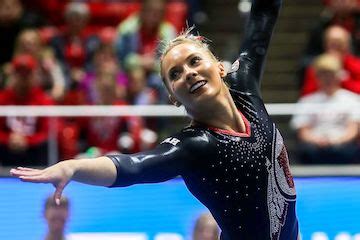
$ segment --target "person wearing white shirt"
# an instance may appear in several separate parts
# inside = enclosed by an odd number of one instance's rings
[[[360,162],[359,145],[355,143],[359,133],[359,124],[360,114],[358,110],[360,101],[359,96],[340,87],[342,68],[341,62],[334,56],[330,54],[322,54],[316,58],[313,64],[317,76],[320,82],[320,90],[312,94],[307,95],[301,98],[298,103],[298,113],[294,115],[291,121],[291,126],[297,131],[297,135],[300,142],[299,149],[299,160],[304,163],[323,163],[327,164],[336,163],[347,163]]]

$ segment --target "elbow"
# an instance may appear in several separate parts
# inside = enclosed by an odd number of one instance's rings
[[[110,187],[124,187],[132,185],[136,182],[136,180],[141,173],[142,171],[140,165],[135,162],[130,156],[126,155],[116,155],[114,156],[107,156],[114,162],[116,169],[116,178],[114,182]]]

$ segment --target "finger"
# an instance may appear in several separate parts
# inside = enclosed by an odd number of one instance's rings
[[[10,169],[9,173],[13,176],[16,176],[17,170],[15,169]]]
[[[33,168],[21,167],[17,167],[16,169],[24,171],[39,171],[41,170]]]
[[[34,169],[28,168],[24,169],[20,167],[15,168],[11,169],[11,171],[16,172],[22,172],[26,173],[29,172],[36,173],[41,172],[44,170]]]
[[[15,169],[12,169],[9,171],[12,176],[18,177],[22,175],[23,173],[23,171]]]
[[[10,172],[11,175],[14,176],[18,177],[23,176],[37,176],[41,174],[43,172],[39,171],[26,171],[14,169],[11,169]]]
[[[54,194],[55,203],[58,205],[60,205],[60,202],[63,190],[65,186],[62,184],[58,184],[60,185],[56,186],[56,190]]]
[[[41,183],[48,183],[50,182],[49,179],[45,178],[41,176],[19,176],[19,179],[26,182]]]

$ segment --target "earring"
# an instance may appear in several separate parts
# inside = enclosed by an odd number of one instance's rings
[[[176,101],[173,102],[173,103],[176,107],[180,107],[182,104],[180,102]]]

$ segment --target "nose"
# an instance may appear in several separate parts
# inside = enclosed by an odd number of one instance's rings
[[[188,81],[194,78],[198,75],[197,71],[193,68],[189,67],[185,67],[186,79]]]

